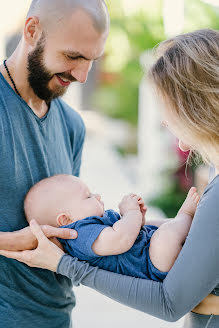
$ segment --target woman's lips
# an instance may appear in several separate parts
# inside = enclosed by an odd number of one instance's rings
[[[60,84],[65,87],[69,86],[71,82],[70,81],[66,81],[68,82],[62,80],[58,75],[55,76],[57,77],[59,84]]]

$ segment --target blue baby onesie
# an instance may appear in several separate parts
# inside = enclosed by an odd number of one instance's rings
[[[111,226],[120,219],[120,215],[116,212],[112,210],[106,210],[103,217],[96,216],[88,217],[82,220],[77,221],[64,227],[75,229],[78,233],[78,239],[70,240],[59,239],[67,253],[74,257],[87,261],[92,265],[110,271],[126,275],[157,281],[161,281],[166,277],[167,273],[161,272],[152,265],[149,255],[149,250],[150,240],[153,234],[157,230],[157,226],[146,225],[142,228],[134,244],[129,251],[119,255],[103,256],[96,255],[92,250],[92,245],[104,228]]]

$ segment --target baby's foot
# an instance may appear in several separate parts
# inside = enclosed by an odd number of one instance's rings
[[[184,213],[191,216],[192,217],[194,216],[197,206],[198,203],[200,198],[195,187],[191,187],[189,191],[186,198],[179,211],[178,214],[183,213]]]

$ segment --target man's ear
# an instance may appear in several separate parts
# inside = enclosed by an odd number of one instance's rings
[[[56,219],[56,221],[59,227],[60,226],[67,225],[73,222],[72,221],[69,217],[68,217],[66,213],[62,213],[58,215]]]
[[[33,47],[34,47],[39,39],[42,32],[41,29],[38,17],[31,17],[26,20],[24,30],[24,38],[27,43]]]

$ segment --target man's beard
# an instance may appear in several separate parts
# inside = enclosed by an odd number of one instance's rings
[[[35,49],[28,55],[28,62],[27,66],[28,74],[28,81],[35,94],[41,99],[48,103],[50,103],[54,99],[61,96],[66,92],[67,88],[65,87],[58,86],[53,90],[50,89],[48,85],[50,81],[56,74],[53,74],[45,67],[43,57],[45,46],[45,38],[43,34],[38,42]],[[68,79],[71,81],[76,81],[70,74],[64,73],[56,73],[61,77]]]

